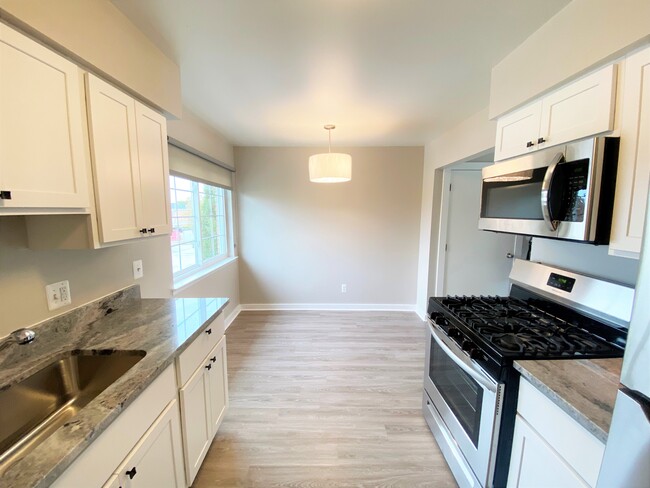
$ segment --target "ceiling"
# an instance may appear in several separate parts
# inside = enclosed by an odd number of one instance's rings
[[[332,136],[334,145],[363,146],[420,145],[488,105],[491,68],[570,1],[566,0],[328,0],[113,0],[114,4],[180,66],[184,106],[226,136],[234,145],[261,146],[305,146],[326,144],[327,134],[322,125],[329,123],[338,125]]]

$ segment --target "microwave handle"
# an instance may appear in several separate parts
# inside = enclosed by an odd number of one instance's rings
[[[551,231],[556,231],[559,225],[559,220],[553,218],[550,206],[550,194],[554,176],[557,165],[564,160],[564,156],[561,152],[556,154],[547,168],[542,185],[541,196],[541,207],[544,220]]]

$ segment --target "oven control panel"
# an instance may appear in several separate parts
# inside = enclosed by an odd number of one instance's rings
[[[575,278],[565,276],[555,273],[551,273],[547,283],[548,286],[565,291],[566,292],[571,293],[576,282]]]

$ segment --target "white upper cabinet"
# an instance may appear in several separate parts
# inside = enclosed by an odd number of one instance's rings
[[[628,57],[625,62],[624,83],[621,95],[621,120],[620,133],[621,137],[613,219],[609,250],[610,254],[626,257],[638,258],[643,234],[650,173],[650,47]]]
[[[0,23],[0,193],[0,209],[31,209],[24,213],[36,213],[35,209],[86,209],[89,205],[87,173],[87,153],[84,141],[83,90],[82,76],[78,67],[52,51],[5,25]],[[21,213],[15,210],[11,213]]]
[[[167,138],[165,118],[109,84],[89,74],[87,78],[89,123],[97,218],[101,244],[157,234],[170,233]]]
[[[611,65],[553,92],[537,101],[497,119],[497,131],[495,147],[495,161],[499,161],[540,149],[557,145],[574,140],[613,130],[614,116],[616,65]]]
[[[141,212],[141,201],[139,191],[140,181],[140,173],[138,165],[135,101],[129,96],[94,76],[88,75],[87,79],[88,97],[88,106],[95,195],[100,238],[102,242],[107,242],[135,238],[141,235],[138,225]]]
[[[495,160],[504,159],[537,149],[535,144],[539,131],[542,106],[542,102],[538,101],[499,119],[497,125],[497,138],[495,148]]]
[[[148,233],[163,234],[171,232],[171,223],[169,199],[169,184],[168,180],[169,170],[166,119],[161,115],[136,101],[135,109],[138,147],[138,156],[140,175],[140,185],[142,212],[142,223],[146,225]]]

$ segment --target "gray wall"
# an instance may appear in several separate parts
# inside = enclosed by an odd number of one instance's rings
[[[638,271],[638,260],[618,257],[608,255],[608,246],[596,246],[578,243],[560,241],[538,238],[534,238],[532,247],[531,260],[585,274],[633,286],[635,285]]]
[[[352,182],[338,184],[310,184],[308,177],[308,157],[314,153],[326,151],[322,148],[249,148],[235,148],[240,230],[239,252],[240,258],[240,287],[242,304],[415,304],[423,162],[423,147],[336,148],[336,152],[346,152],[352,155]],[[341,293],[341,283],[347,283],[348,293]]]
[[[163,236],[123,245],[97,250],[31,250],[26,247],[26,233],[23,217],[0,217],[0,337],[19,327],[28,326],[81,305],[134,283],[140,284],[143,297],[170,297],[172,280],[169,236]],[[50,312],[47,308],[45,285],[63,280],[70,281],[72,305]],[[132,260],[143,259],[144,277],[136,282],[132,275]]]

